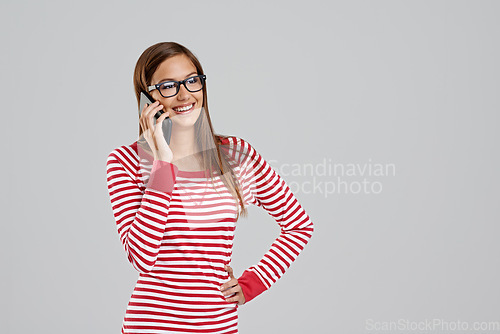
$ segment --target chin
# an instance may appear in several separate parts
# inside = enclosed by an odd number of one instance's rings
[[[182,115],[176,114],[175,117],[171,117],[172,123],[177,126],[184,127],[193,127],[196,122],[202,110],[201,106],[200,108],[196,108],[190,113],[186,115]]]

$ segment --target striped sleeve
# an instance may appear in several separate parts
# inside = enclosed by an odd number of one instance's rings
[[[303,249],[313,235],[313,223],[288,186],[280,176],[261,156],[250,144],[239,138],[238,146],[243,158],[241,165],[244,187],[248,187],[254,199],[254,204],[263,208],[273,217],[280,228],[280,233],[269,249],[258,263],[245,270],[238,280],[245,296],[245,303],[251,300],[266,290],[282,276]]]
[[[143,192],[137,183],[138,159],[129,147],[123,146],[110,153],[107,159],[107,183],[112,209],[120,239],[130,263],[140,272],[145,273],[151,271],[158,257],[161,243],[164,233],[174,186],[178,169],[175,165],[164,161],[154,160],[148,184]]]

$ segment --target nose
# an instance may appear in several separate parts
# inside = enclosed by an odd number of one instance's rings
[[[180,100],[186,100],[189,96],[190,93],[183,84],[181,85],[180,86],[179,91],[177,95],[177,99]]]

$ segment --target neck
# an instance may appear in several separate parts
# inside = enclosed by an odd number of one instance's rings
[[[178,128],[172,127],[172,133],[171,138],[169,146],[172,151],[175,160],[181,159],[185,157],[192,156],[199,152],[195,139],[195,131],[194,127],[184,128]]]

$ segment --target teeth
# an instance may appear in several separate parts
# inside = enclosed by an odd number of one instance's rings
[[[181,108],[174,108],[175,111],[180,111],[178,112],[186,111],[190,109],[191,109],[192,105],[191,103],[191,105]]]

